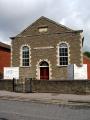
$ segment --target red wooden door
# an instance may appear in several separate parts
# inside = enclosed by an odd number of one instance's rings
[[[40,79],[43,80],[49,80],[49,67],[40,67]]]

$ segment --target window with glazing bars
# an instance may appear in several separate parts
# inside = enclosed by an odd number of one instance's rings
[[[29,66],[29,47],[27,46],[23,46],[22,51],[22,66]]]
[[[61,43],[59,46],[59,64],[60,66],[64,66],[68,65],[68,47],[66,43]]]

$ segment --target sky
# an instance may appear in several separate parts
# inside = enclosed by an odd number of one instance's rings
[[[11,42],[12,41],[8,38],[14,36],[18,34],[27,27],[31,24],[37,19],[42,16],[48,17],[49,18],[72,29],[76,30],[80,30],[83,29],[84,41],[84,51],[90,51],[90,0],[0,0],[0,41],[5,43],[10,44]]]

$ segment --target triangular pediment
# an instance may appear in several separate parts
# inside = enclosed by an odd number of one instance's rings
[[[32,36],[41,34],[41,32],[40,31],[43,31],[41,30],[39,31],[39,27],[40,28],[43,28],[44,29],[46,26],[47,30],[45,28],[44,32],[45,30],[45,34],[61,33],[69,32],[73,32],[75,31],[65,26],[55,22],[56,21],[54,21],[43,16],[41,17],[34,22],[19,34],[15,37],[24,36]]]

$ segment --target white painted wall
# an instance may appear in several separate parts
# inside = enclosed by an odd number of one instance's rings
[[[88,78],[87,71],[87,64],[84,64],[80,67],[79,67],[74,64],[74,79],[77,80],[77,79],[81,80],[79,79],[84,80]]]

